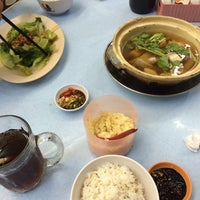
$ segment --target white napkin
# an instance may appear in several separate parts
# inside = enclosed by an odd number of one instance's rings
[[[198,152],[198,151],[200,147],[200,133],[194,133],[190,135],[185,137],[184,140],[186,147],[193,152]]]

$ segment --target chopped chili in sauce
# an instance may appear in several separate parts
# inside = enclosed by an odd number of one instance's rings
[[[73,88],[68,88],[66,91],[60,94],[58,101],[57,101],[60,106],[65,109],[75,109],[81,106],[82,105],[83,105],[86,100],[85,94],[81,91]]]
[[[156,170],[155,170],[150,173],[154,180],[154,181],[156,184],[159,194],[160,200],[182,200],[184,197],[186,193],[186,184],[182,176],[175,170],[171,168],[161,168]]]

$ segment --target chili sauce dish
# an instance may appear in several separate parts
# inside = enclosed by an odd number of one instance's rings
[[[192,183],[190,178],[186,171],[180,166],[174,163],[163,161],[165,162],[160,162],[153,165],[149,170],[149,172],[153,179],[157,187],[159,194],[159,196],[160,200],[168,199],[185,200],[189,200],[192,194]]]
[[[89,97],[89,95],[88,91],[84,86],[77,84],[72,84],[64,86],[58,90],[55,96],[55,99],[54,99],[56,106],[60,109],[64,111],[76,111],[84,107],[88,101]]]

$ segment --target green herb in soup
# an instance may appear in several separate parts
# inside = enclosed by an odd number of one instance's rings
[[[7,32],[6,38],[9,44],[9,45],[5,44],[4,42],[0,43],[0,60],[4,66],[10,69],[16,69],[21,71],[27,76],[32,74],[35,69],[39,69],[45,66],[46,63],[56,47],[53,44],[56,39],[57,39],[57,35],[53,32],[46,28],[40,17],[36,17],[34,21],[30,22],[23,22],[16,25],[25,33],[47,53],[46,56],[40,49],[35,46],[21,34],[16,30],[12,28]],[[11,45],[14,51],[8,46]]]
[[[133,37],[128,41],[123,50],[123,55],[126,60],[132,65],[136,66],[140,70],[150,74],[157,75],[179,75],[184,73],[196,66],[199,58],[199,56],[196,49],[192,48],[190,44],[186,41],[181,38],[161,33],[150,34],[145,32]]]

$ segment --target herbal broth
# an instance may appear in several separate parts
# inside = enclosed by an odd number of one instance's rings
[[[188,42],[182,38],[174,35],[161,33],[148,33],[144,32],[137,36],[134,36],[130,38],[123,49],[122,53],[124,57],[130,64],[134,66],[138,69],[146,73],[154,75],[170,76],[173,75],[180,75],[190,70],[196,66],[199,60],[199,56],[197,50]]]

